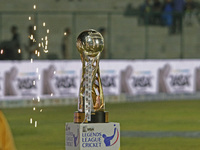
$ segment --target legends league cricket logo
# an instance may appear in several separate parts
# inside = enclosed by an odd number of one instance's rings
[[[77,130],[77,134],[73,134],[74,144],[75,147],[77,147],[80,142],[80,133],[78,128]]]
[[[66,131],[69,139],[70,139],[70,143],[69,141],[70,145],[73,144],[74,147],[77,147],[79,145],[80,141],[80,132],[78,128],[77,127],[77,131],[76,132],[72,132],[71,129],[71,127],[67,125],[66,127]]]
[[[117,143],[117,142],[119,138],[119,132],[117,128],[116,129],[116,125],[114,125],[114,133],[111,135],[103,134],[102,136],[104,139],[104,143],[106,147],[112,146]],[[113,142],[112,140],[115,138],[115,139]]]
[[[102,133],[103,132],[99,133],[103,139],[103,141],[106,147],[109,147],[114,145],[118,142],[119,138],[119,131],[116,126],[116,125],[115,123],[112,131],[114,132],[112,134]],[[88,132],[92,133],[94,130],[94,128],[88,128],[87,124],[85,127],[84,125],[82,131],[84,132]]]

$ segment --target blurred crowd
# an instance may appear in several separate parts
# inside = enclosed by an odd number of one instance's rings
[[[139,22],[140,24],[145,23],[147,23],[153,25],[159,25],[168,26],[169,28],[169,34],[174,34],[183,32],[182,31],[182,23],[185,22],[187,26],[188,25],[192,25],[192,16],[193,16],[198,5],[195,4],[197,3],[193,0],[145,0],[141,5],[139,9],[140,13],[140,17]]]
[[[20,50],[21,52],[20,46],[21,48],[20,41],[20,37],[18,33],[18,29],[17,26],[12,26],[11,29],[12,38],[9,40],[2,41],[0,44],[0,59],[3,60],[19,60],[21,59]]]
[[[33,26],[29,26],[28,29],[29,36],[27,44],[22,45],[20,35],[18,31],[18,27],[14,25],[10,28],[11,34],[11,39],[5,40],[0,42],[0,60],[21,60],[22,58],[21,50],[22,48],[25,49],[28,54],[28,57],[31,58],[31,57],[34,53],[35,49],[37,49],[36,47],[36,43],[30,37],[30,36],[34,37],[35,35],[34,29]]]
[[[127,6],[124,14],[127,16],[137,16],[138,18],[138,24],[141,25],[154,25],[167,26],[169,29],[169,34],[177,34],[182,33],[182,27],[183,23],[188,26],[192,26],[195,19],[199,22],[200,22],[200,3],[194,0],[144,0],[144,2],[138,7],[134,7],[130,2]]]
[[[11,39],[5,40],[0,42],[0,60],[13,60],[32,59],[39,59],[37,55],[37,52],[41,52],[43,50],[42,49],[36,41],[35,37],[36,38],[37,37],[36,32],[33,25],[28,26],[28,36],[27,41],[26,43],[22,43],[19,32],[18,31],[18,27],[14,25],[10,28],[11,35]],[[72,41],[71,29],[68,27],[67,26],[64,30],[64,34],[62,35],[61,40],[60,47],[61,59],[68,59],[72,58],[71,54],[72,48],[73,50],[72,45],[71,41]],[[107,30],[103,27],[101,27],[97,30],[103,35],[101,36],[105,37],[106,31]],[[47,59],[58,59],[58,54],[54,54],[52,55],[48,55]],[[106,54],[105,47],[104,50],[101,55],[101,58],[105,58],[107,57]],[[22,51],[26,53],[26,58],[22,57]]]

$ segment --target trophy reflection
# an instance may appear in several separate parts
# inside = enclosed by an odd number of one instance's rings
[[[78,101],[78,109],[79,110],[74,113],[74,122],[77,123],[101,123],[108,122],[108,112],[105,111],[105,104],[103,95],[103,91],[101,82],[99,64],[100,55],[103,50],[104,46],[104,40],[101,34],[93,29],[89,29],[89,30],[84,31],[78,36],[76,44],[77,46],[78,51],[79,51],[82,63],[82,75],[79,94]]]

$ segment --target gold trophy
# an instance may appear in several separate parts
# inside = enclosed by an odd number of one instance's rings
[[[78,109],[79,110],[74,113],[74,123],[103,123],[108,122],[108,112],[105,111],[105,104],[103,95],[103,91],[100,76],[99,63],[100,55],[103,50],[104,46],[104,40],[101,34],[95,30],[91,29],[90,29],[80,33],[77,39],[76,45],[81,57],[82,63],[82,75],[79,94],[78,101]]]

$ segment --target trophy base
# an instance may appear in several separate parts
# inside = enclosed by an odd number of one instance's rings
[[[87,118],[85,121],[85,114],[84,112],[80,112],[76,111],[74,114],[74,123],[84,123],[82,122],[87,123],[108,123],[108,113],[107,111],[103,112],[105,111],[101,111],[93,112],[91,115],[91,121],[87,121]]]
[[[115,122],[103,123],[92,123],[82,124],[72,123],[68,122],[70,123],[66,123],[65,128],[65,150],[120,150],[120,124]]]

